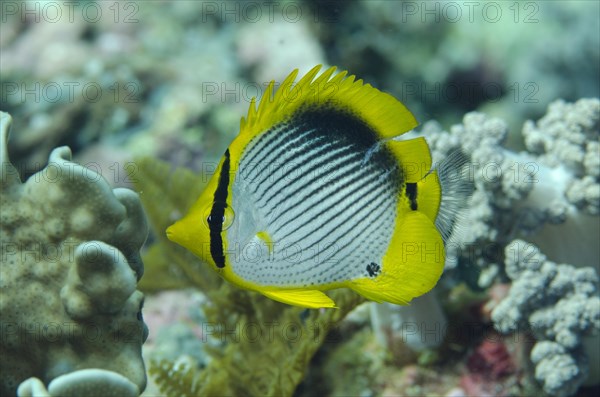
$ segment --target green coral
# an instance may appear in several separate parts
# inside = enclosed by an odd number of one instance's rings
[[[193,285],[209,297],[204,308],[207,320],[203,325],[204,337],[215,338],[223,343],[221,349],[207,348],[213,359],[202,369],[194,365],[166,360],[150,363],[150,371],[163,392],[170,396],[217,395],[291,395],[304,377],[308,366],[315,353],[326,340],[328,332],[340,322],[348,312],[365,300],[351,290],[339,290],[330,292],[340,309],[322,310],[310,310],[289,306],[270,300],[255,292],[240,289],[222,281],[213,270],[185,250],[167,240],[164,231],[166,227],[183,215],[196,199],[208,178],[183,169],[171,170],[168,164],[152,159],[142,159],[137,162],[135,183],[156,234],[156,240],[145,255],[147,284],[140,284],[148,290]]]

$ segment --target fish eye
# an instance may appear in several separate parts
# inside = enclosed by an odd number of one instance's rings
[[[225,207],[224,208],[222,219],[218,220],[213,220],[212,217],[213,217],[212,212],[214,205],[207,206],[204,211],[204,215],[203,219],[206,227],[210,228],[210,225],[216,221],[221,223],[221,230],[227,230],[233,223],[235,218],[235,214],[233,210],[225,204],[221,204]]]
[[[235,216],[234,211],[230,207],[226,207],[224,213],[222,227],[223,230],[227,230],[228,228],[232,226]]]

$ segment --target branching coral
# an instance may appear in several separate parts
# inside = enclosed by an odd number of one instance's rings
[[[471,155],[471,173],[476,189],[464,214],[459,231],[449,242],[447,269],[457,269],[466,280],[476,277],[471,284],[486,288],[502,273],[503,249],[513,238],[523,237],[535,243],[555,261],[576,262],[581,265],[597,266],[599,254],[597,242],[600,229],[596,208],[600,205],[599,171],[594,162],[598,160],[600,102],[596,99],[583,99],[572,105],[559,101],[549,107],[548,114],[535,125],[532,121],[525,124],[523,131],[529,152],[514,153],[503,146],[508,133],[507,125],[501,120],[488,117],[480,113],[465,114],[462,124],[453,126],[449,132],[442,131],[436,123],[425,123],[422,133],[428,138],[436,162],[443,160],[451,150],[458,148]]]
[[[535,376],[543,385],[545,391],[554,396],[571,396],[588,377],[588,355],[597,356],[597,350],[583,351],[586,337],[597,338],[600,331],[600,305],[598,273],[591,267],[579,268],[564,264],[557,264],[548,260],[536,247],[521,240],[515,240],[506,247],[506,272],[513,282],[509,295],[496,306],[492,313],[492,318],[498,331],[506,332],[530,329],[538,341],[531,353],[531,358],[536,367]]]
[[[101,175],[70,161],[71,153],[67,147],[57,148],[51,153],[47,167],[23,182],[8,157],[7,142],[11,117],[5,113],[0,113],[1,128],[0,153],[2,172],[0,197],[2,206],[0,215],[2,258],[0,278],[1,338],[0,386],[2,395],[14,395],[19,384],[29,377],[39,378],[44,385],[63,376],[59,394],[82,383],[80,369],[102,368],[113,372],[112,379],[123,376],[138,395],[145,387],[146,376],[140,348],[148,333],[141,315],[143,296],[135,287],[144,270],[139,251],[146,238],[147,225],[137,194],[127,189],[111,189]],[[25,396],[30,389],[26,384],[22,389]]]
[[[600,116],[600,99],[582,99],[574,103],[567,103],[561,100],[549,104],[548,113],[536,123],[529,121],[525,123],[523,130],[526,146],[529,151],[540,155],[540,159],[552,166],[563,165],[571,171],[578,180],[568,190],[566,195],[570,202],[592,214],[598,214],[600,209],[598,205],[600,190],[598,179],[600,175],[600,149],[598,140]],[[581,185],[587,185],[587,189],[578,194]]]
[[[533,189],[532,172],[528,168],[527,158],[523,161],[516,160],[513,153],[502,147],[508,133],[507,125],[500,119],[488,117],[480,113],[470,113],[465,115],[462,124],[453,126],[449,132],[442,131],[439,125],[434,122],[426,123],[423,128],[423,135],[428,138],[435,164],[443,161],[452,150],[460,149],[471,156],[470,170],[468,177],[473,179],[475,190],[469,201],[467,210],[462,215],[458,225],[458,232],[451,237],[447,245],[447,253],[446,270],[459,270],[461,278],[465,279],[472,285],[477,285],[484,288],[489,286],[501,270],[501,256],[498,251],[503,245],[504,236],[513,234],[518,226],[514,224],[514,207]]]
[[[598,217],[600,209],[600,100],[595,99],[582,99],[572,104],[558,101],[551,104],[546,115],[536,123],[529,121],[523,126],[523,133],[528,150],[537,155],[539,172],[534,190],[528,198],[528,207],[544,210],[543,216],[548,222],[526,239],[538,245],[543,252],[555,261],[573,262],[577,265],[594,266],[599,269],[600,248],[597,243],[600,232],[600,221]]]
[[[479,113],[468,113],[461,123],[445,133],[436,123],[426,123],[422,131],[429,139],[435,161],[440,162],[453,149],[459,148],[471,155],[471,173],[476,189],[458,226],[458,232],[451,237],[448,249],[445,283],[456,279],[469,282],[471,286],[486,288],[496,280],[508,278],[514,280],[510,296],[495,309],[493,319],[499,329],[506,331],[530,321],[537,323],[533,329],[536,339],[563,346],[559,348],[545,343],[534,349],[532,356],[537,365],[536,375],[550,395],[569,395],[574,393],[586,377],[588,366],[581,344],[591,339],[581,337],[598,328],[593,319],[598,316],[597,281],[593,281],[598,269],[600,222],[597,209],[600,204],[600,188],[599,181],[600,101],[596,99],[583,99],[573,104],[557,101],[549,106],[547,115],[536,123],[527,122],[522,130],[528,152],[515,153],[504,146],[508,131],[506,123]],[[540,258],[537,270],[523,271],[528,267],[517,256],[525,254],[518,243],[509,244],[516,238],[522,238],[534,243],[553,261],[574,265],[558,265]],[[574,370],[561,378],[550,372],[558,363]],[[592,370],[597,367],[598,354],[590,356]],[[572,266],[591,266],[579,270]],[[597,383],[599,377],[595,375],[590,378]],[[582,294],[581,288],[591,289]]]

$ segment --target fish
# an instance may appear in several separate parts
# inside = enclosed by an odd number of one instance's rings
[[[168,239],[186,248],[207,263],[226,280],[239,287],[258,292],[276,301],[306,308],[335,308],[337,304],[324,292],[332,289],[349,288],[371,301],[407,305],[412,299],[430,291],[441,277],[445,260],[444,237],[453,224],[447,210],[441,218],[442,192],[445,182],[432,167],[431,151],[424,137],[403,140],[398,137],[418,126],[416,118],[399,100],[334,67],[328,68],[319,74],[323,66],[318,64],[296,82],[299,71],[295,69],[275,90],[275,82],[271,81],[257,106],[255,97],[251,101],[247,115],[241,119],[239,132],[224,153],[214,174],[197,200],[184,216],[166,229]]]

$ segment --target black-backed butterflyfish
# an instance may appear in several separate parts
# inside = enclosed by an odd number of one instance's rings
[[[309,308],[335,307],[335,303],[322,291],[343,287],[350,288],[372,301],[405,304],[432,289],[442,274],[445,258],[443,233],[436,221],[442,200],[442,184],[432,163],[429,147],[423,137],[404,141],[394,139],[417,126],[416,118],[401,102],[344,72],[335,73],[335,66],[318,75],[320,65],[311,70],[294,85],[299,70],[293,71],[275,91],[273,81],[267,88],[257,109],[253,98],[246,117],[241,120],[240,132],[227,149],[207,187],[186,216],[167,229],[168,238],[188,249],[208,263],[227,280],[240,287],[259,292],[277,301]]]

